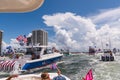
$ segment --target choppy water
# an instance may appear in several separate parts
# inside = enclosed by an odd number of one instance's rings
[[[67,76],[72,80],[81,80],[81,78],[85,76],[85,75],[88,71],[88,70],[92,68],[93,72],[94,80],[120,80],[120,56],[116,56],[117,60],[112,62],[105,62],[99,61],[99,57],[98,55],[94,56],[91,56],[83,54],[79,54],[77,55],[70,55],[63,58],[63,62],[58,64],[58,66],[62,73],[63,74]],[[39,73],[43,71],[54,72],[56,72],[56,70],[51,70],[48,68],[43,68],[45,69],[41,69],[33,72],[34,73]],[[2,72],[0,72],[0,77],[7,76],[8,76],[9,72],[8,74],[6,74]]]

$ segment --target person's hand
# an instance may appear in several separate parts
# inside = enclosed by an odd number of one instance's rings
[[[11,75],[12,79],[14,77],[18,77],[18,75],[16,73],[15,75]]]
[[[14,75],[9,76],[6,80],[11,80],[11,78],[14,78],[19,76],[16,74]]]
[[[83,80],[85,80],[84,76],[82,79]]]
[[[61,74],[61,72],[58,68],[58,70],[57,72],[59,76]]]

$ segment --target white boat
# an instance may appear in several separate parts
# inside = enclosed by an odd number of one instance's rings
[[[12,59],[8,60],[7,60],[0,62],[0,70],[1,70],[8,71],[6,70],[10,71],[14,69],[19,69],[21,71],[26,71],[34,68],[38,68],[49,65],[56,62],[60,61],[63,56],[64,55],[59,53],[61,52],[53,52],[45,53],[46,47],[47,46],[32,46],[32,50],[33,49],[36,49],[32,51],[34,51],[32,55],[31,54],[27,55],[26,54],[22,56],[15,58],[11,60]],[[31,47],[25,47],[27,48],[31,48]]]
[[[115,55],[111,52],[113,51],[106,49],[108,50],[104,50],[104,54],[100,57],[101,59],[99,60],[104,61],[114,61],[115,59]]]
[[[41,73],[39,74],[30,74],[24,75],[20,75],[17,77],[10,79],[13,80],[40,80]],[[52,79],[57,76],[59,75],[56,73],[49,73],[50,79]],[[72,80],[70,79],[66,76],[61,74],[60,76],[64,77],[66,80]],[[0,80],[6,80],[8,78],[1,78]]]

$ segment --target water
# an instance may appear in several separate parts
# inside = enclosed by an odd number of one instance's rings
[[[70,55],[63,58],[63,62],[58,64],[58,68],[61,70],[62,74],[66,75],[67,76],[72,80],[81,80],[81,78],[85,76],[88,71],[88,70],[92,68],[93,72],[93,74],[94,80],[119,80],[120,78],[120,73],[119,75],[120,69],[120,56],[115,57],[118,59],[116,61],[110,62],[105,62],[99,61],[99,57],[98,55],[94,56],[91,55],[91,56],[83,54],[79,54],[77,55]],[[50,70],[50,69],[48,66],[47,68],[34,70],[34,71],[30,73],[39,73],[44,71],[51,72],[56,72],[56,70]],[[10,74],[8,73],[6,74],[2,72],[0,72],[0,77],[7,76]]]

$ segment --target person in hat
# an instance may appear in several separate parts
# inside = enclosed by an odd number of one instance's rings
[[[49,75],[48,72],[43,72],[41,75],[41,80],[51,80]]]

